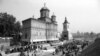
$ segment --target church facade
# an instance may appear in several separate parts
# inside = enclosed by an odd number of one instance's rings
[[[51,41],[58,40],[57,35],[58,30],[57,32],[57,25],[58,27],[56,20],[56,16],[53,14],[50,18],[49,15],[50,10],[44,5],[45,6],[41,8],[40,13],[40,18],[36,19],[34,17],[30,18],[27,19],[22,21],[23,27],[23,32],[22,41],[28,42],[32,42],[30,43],[35,42],[47,41]]]

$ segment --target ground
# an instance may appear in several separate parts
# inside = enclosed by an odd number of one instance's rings
[[[35,56],[36,53],[36,56],[61,56],[61,52],[60,52],[57,54],[53,55],[54,50],[55,51],[54,47],[49,47],[51,46],[47,47],[47,50],[43,50],[37,51],[34,55],[34,51],[30,52],[29,51],[29,56],[33,56],[31,55]],[[13,53],[9,54],[5,54],[4,52],[1,52],[3,56],[19,56],[20,52]],[[27,55],[27,52],[24,53]]]
[[[84,50],[82,52],[79,56],[100,56],[100,38],[97,38],[94,43],[93,43]]]

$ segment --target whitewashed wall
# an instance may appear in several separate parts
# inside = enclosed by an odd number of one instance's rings
[[[32,20],[31,27],[31,42],[42,41],[46,41],[46,24],[43,22],[38,21],[34,20]]]

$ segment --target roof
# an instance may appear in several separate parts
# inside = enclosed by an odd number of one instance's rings
[[[46,6],[45,2],[44,4],[44,8],[43,6],[40,11],[45,11],[43,10],[50,11]]]
[[[69,23],[67,20],[66,16],[65,19],[64,23]]]
[[[33,18],[29,18],[27,19],[22,21],[22,22],[26,22],[32,20],[33,20],[43,23],[48,23],[57,25],[57,23],[50,22],[46,22],[46,21]]]

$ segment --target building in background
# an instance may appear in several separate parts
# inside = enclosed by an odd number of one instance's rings
[[[64,40],[72,40],[73,38],[73,37],[69,30],[69,24],[68,26],[69,22],[67,20],[66,16],[65,19],[65,20],[63,24],[63,30],[61,39]]]
[[[98,38],[99,35],[93,32],[80,32],[78,31],[77,33],[73,33],[73,39],[78,40],[82,40],[89,41],[93,41],[97,38]]]
[[[10,47],[11,43],[11,41],[12,37],[0,37],[0,50],[3,50],[9,47]]]
[[[23,26],[23,34],[22,41],[27,42],[35,43],[36,42],[47,42],[51,41],[58,40],[57,35],[58,30],[57,32],[57,27],[56,16],[53,14],[50,18],[49,15],[50,10],[44,5],[45,6],[41,8],[40,13],[40,18],[36,19],[33,17],[34,18],[29,18],[23,21],[22,20]]]

